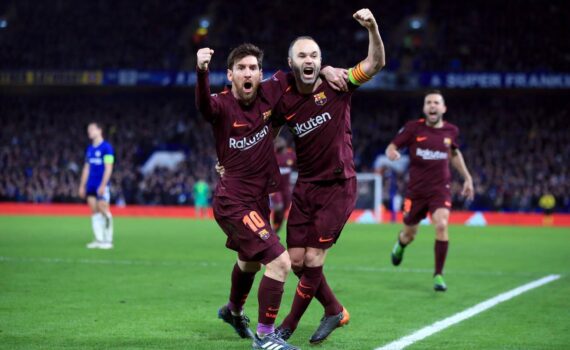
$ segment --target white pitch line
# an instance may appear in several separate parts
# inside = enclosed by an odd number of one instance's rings
[[[549,275],[542,278],[526,284],[494,297],[456,314],[445,319],[438,321],[411,334],[381,347],[376,348],[375,350],[401,350],[423,339],[474,316],[495,306],[511,299],[526,292],[554,281],[560,278],[560,275]]]

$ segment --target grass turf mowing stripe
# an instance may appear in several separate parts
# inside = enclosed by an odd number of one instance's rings
[[[559,279],[561,275],[549,275],[531,282],[494,297],[456,314],[445,319],[438,321],[411,334],[381,347],[376,348],[375,350],[401,350],[419,341],[476,315],[526,292],[544,285]]]
[[[222,263],[207,261],[173,261],[141,260],[107,259],[77,258],[79,259],[53,257],[18,257],[0,256],[0,263],[36,263],[59,264],[78,264],[101,265],[121,265],[144,266],[192,266],[215,267],[228,265]],[[335,271],[358,272],[385,273],[408,273],[421,274],[432,273],[434,269],[424,268],[407,268],[352,266],[327,266],[327,270]],[[455,270],[448,270],[445,275],[468,275],[491,276],[511,276],[534,277],[537,275],[532,273],[495,271],[477,271]]]

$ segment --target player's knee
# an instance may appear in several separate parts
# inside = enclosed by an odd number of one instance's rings
[[[311,267],[322,266],[324,263],[325,254],[325,250],[321,249],[308,249],[305,254],[304,259],[304,265]]]
[[[291,268],[291,260],[287,252],[285,252],[271,262],[268,266],[270,268],[276,272],[286,275],[290,272]]]
[[[435,229],[438,234],[443,234],[447,232],[448,222],[446,219],[439,219],[435,224]]]

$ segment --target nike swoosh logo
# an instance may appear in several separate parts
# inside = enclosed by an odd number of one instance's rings
[[[324,239],[326,238],[319,237],[319,242],[323,243],[332,241],[334,238],[335,237]]]
[[[428,139],[427,138],[427,137],[417,137],[416,140],[418,142],[422,142]]]
[[[233,127],[236,128],[245,127],[249,125],[246,123],[241,124],[236,121],[233,123]]]
[[[308,286],[303,285],[300,281],[299,283],[299,287],[306,288],[311,288]]]
[[[290,120],[297,114],[295,113],[294,113],[290,115],[285,117],[286,120]]]

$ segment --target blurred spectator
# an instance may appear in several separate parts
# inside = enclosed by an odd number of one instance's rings
[[[117,203],[185,205],[194,203],[193,186],[202,175],[211,189],[216,184],[217,176],[214,169],[216,157],[211,129],[195,111],[192,92],[184,94],[150,95],[132,94],[77,96],[0,96],[0,200],[36,202],[77,202],[76,191],[87,141],[85,126],[92,119],[102,120],[105,126],[105,136],[116,147],[116,167],[112,180],[112,198]],[[570,189],[569,166],[570,152],[569,101],[563,94],[551,96],[534,92],[515,95],[480,92],[476,95],[469,93],[445,95],[449,110],[445,118],[460,127],[462,151],[475,181],[476,195],[473,203],[465,203],[460,195],[461,185],[458,181],[452,184],[453,204],[456,209],[518,211],[534,211],[539,209],[539,198],[549,188],[556,200],[555,211],[570,212]],[[422,97],[414,94],[374,93],[361,91],[353,97],[352,129],[357,171],[371,172],[377,155],[381,154],[395,133],[406,121],[420,116]],[[145,176],[138,170],[155,150],[174,150],[186,152],[186,160],[173,170],[158,168]],[[384,187],[393,197],[405,188],[406,175],[394,173]]]
[[[197,1],[175,0],[113,1],[109,0],[87,1],[59,0],[53,1],[11,0],[0,4],[0,15],[7,20],[7,28],[0,28],[0,61],[3,69],[101,69],[105,68],[194,69],[196,49],[207,45],[215,49],[217,57],[225,58],[233,46],[252,41],[266,51],[265,68],[285,67],[289,41],[300,35],[312,35],[321,45],[325,63],[348,67],[358,62],[367,52],[367,34],[350,16],[361,7],[369,7],[378,19],[387,50],[387,69],[404,73],[423,71],[570,71],[570,41],[565,39],[570,1],[505,0],[501,1],[480,0],[471,2],[416,0],[409,1],[389,0],[369,1],[365,0],[314,2],[299,0]],[[224,58],[212,61],[214,69],[224,69]]]

